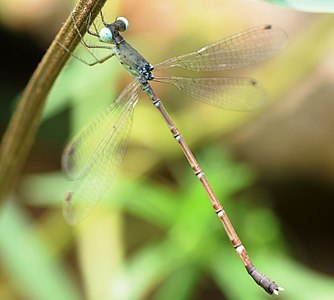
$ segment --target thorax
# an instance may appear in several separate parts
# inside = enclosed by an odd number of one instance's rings
[[[152,73],[153,67],[143,56],[128,43],[124,40],[114,46],[113,51],[115,55],[127,71],[129,71],[132,76],[136,78],[141,79],[145,81],[154,79],[154,77]]]

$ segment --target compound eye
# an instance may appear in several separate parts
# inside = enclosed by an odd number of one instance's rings
[[[112,41],[112,37],[113,37],[112,33],[110,29],[106,27],[105,27],[101,29],[99,33],[99,38],[101,42],[110,43]]]
[[[121,23],[121,26],[119,27],[119,31],[123,32],[124,31],[128,29],[129,24],[128,20],[124,17],[119,17],[115,20]]]

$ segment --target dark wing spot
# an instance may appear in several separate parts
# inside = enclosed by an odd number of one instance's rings
[[[72,198],[72,192],[68,192],[65,197],[65,201],[67,202],[71,202],[70,201]]]
[[[272,25],[265,25],[264,29],[267,30],[268,30],[272,29]]]
[[[254,86],[257,85],[257,81],[253,80],[250,80],[250,84]]]

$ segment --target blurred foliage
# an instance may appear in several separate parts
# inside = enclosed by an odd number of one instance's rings
[[[91,298],[108,299],[143,299],[150,295],[150,299],[197,299],[196,293],[205,278],[211,278],[212,283],[228,299],[268,299],[267,295],[252,282],[232,249],[220,223],[213,214],[204,192],[194,176],[182,164],[169,167],[177,183],[177,187],[160,183],[153,179],[130,181],[120,177],[114,185],[112,191],[98,209],[77,229],[76,239],[80,249],[80,269],[94,278],[91,282],[86,282],[85,291],[97,289],[95,284],[105,283],[104,291],[98,290],[92,294]],[[56,207],[34,221],[16,204],[11,203],[2,211],[0,248],[3,264],[7,272],[12,275],[22,294],[29,294],[35,299],[80,299],[72,273],[65,264],[71,250],[71,238],[65,224],[59,223],[58,199],[66,192],[67,184],[60,174],[28,175],[20,188],[32,207]],[[265,194],[254,191],[245,195],[239,191],[251,187],[253,175],[246,166],[233,164],[225,153],[216,148],[206,150],[199,158],[210,172],[209,179],[235,224],[256,265],[274,278],[280,278],[280,284],[286,288],[284,299],[326,299],[334,293],[333,281],[299,265],[288,257],[289,248],[284,244],[279,222],[268,206]],[[153,233],[148,237],[139,228],[152,227]],[[304,284],[312,285],[312,292],[304,293]],[[204,289],[209,294],[215,291],[213,286],[208,286]],[[124,239],[119,237],[119,231],[123,232]],[[118,261],[110,262],[110,256]],[[251,197],[253,204],[246,200]],[[52,186],[52,194],[48,192]]]
[[[311,12],[326,13],[333,13],[334,11],[334,5],[333,1],[323,0],[316,0],[318,1],[310,0],[265,0],[268,2],[277,4],[285,6],[294,9],[298,10]]]
[[[60,149],[65,141],[55,135],[66,123],[70,137],[97,115],[121,90],[129,80],[128,74],[114,61],[90,68],[72,60],[61,74],[51,94],[44,112],[43,123],[36,154],[31,159],[30,165],[35,164],[45,171],[26,172],[18,189],[0,213],[0,259],[2,268],[0,286],[0,299],[117,299],[270,299],[247,274],[231,246],[219,221],[213,212],[202,188],[187,165],[177,144],[172,139],[162,120],[144,96],[138,105],[128,152],[120,175],[92,215],[80,225],[72,228],[65,224],[60,211],[60,203],[68,189],[68,183],[60,172],[59,163],[45,170],[43,156],[49,162],[54,157],[60,162]],[[190,145],[194,149],[215,191],[259,270],[275,280],[286,289],[281,299],[331,299],[334,294],[333,278],[320,274],[294,260],[280,223],[273,209],[271,200],[265,190],[253,187],[256,175],[248,166],[234,163],[218,140],[255,115],[219,111],[199,103],[181,101],[180,94],[163,86],[156,86],[159,95],[166,100],[168,108]],[[254,15],[253,10],[228,1],[175,1],[171,3],[149,0],[139,6],[128,0],[120,5],[117,0],[107,4],[105,14],[107,19],[112,19],[122,11],[130,21],[130,28],[126,34],[127,40],[154,63],[171,56],[188,52],[229,34],[263,23],[269,23],[279,8],[272,6],[270,14],[265,10]],[[287,26],[286,31],[303,26],[307,28],[290,40],[290,45],[286,52],[255,70],[252,75],[265,84],[273,101],[279,98],[300,80],[309,74],[332,47],[331,36],[334,27],[331,18],[327,16]],[[285,10],[275,21],[282,27],[286,22]],[[251,73],[248,69],[243,75]]]

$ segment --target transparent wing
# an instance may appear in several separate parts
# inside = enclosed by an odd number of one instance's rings
[[[197,51],[183,55],[171,58],[165,61],[155,65],[155,69],[165,69],[173,67],[180,67],[192,71],[220,71],[245,67],[266,59],[276,54],[285,46],[287,39],[286,33],[277,27],[270,25],[257,27],[224,39],[215,43],[202,48]]]
[[[123,160],[132,123],[133,111],[142,88],[137,81],[132,81],[123,91],[114,103],[110,104],[100,116],[80,133],[66,148],[63,154],[62,161],[62,165],[65,172],[73,182],[71,190],[66,196],[64,208],[64,216],[67,222],[71,224],[76,224],[89,215],[101,197],[106,193],[117,170]]]
[[[171,77],[156,77],[154,81],[172,84],[184,93],[193,98],[219,108],[238,111],[249,111],[258,109],[264,106],[267,102],[267,95],[264,88],[256,81],[254,79],[238,77],[201,78]]]

